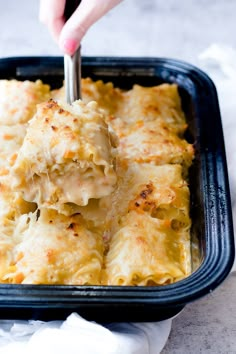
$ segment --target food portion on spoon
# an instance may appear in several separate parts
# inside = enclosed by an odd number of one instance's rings
[[[13,188],[23,193],[25,200],[37,203],[39,208],[52,208],[64,213],[71,204],[82,206],[87,205],[89,200],[103,197],[109,195],[114,189],[116,182],[116,174],[113,167],[113,150],[107,124],[95,101],[86,104],[79,100],[70,105],[51,101],[38,105],[36,114],[29,123],[26,135],[22,146],[19,152],[12,170],[14,181]]]

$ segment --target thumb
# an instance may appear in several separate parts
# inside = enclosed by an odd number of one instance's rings
[[[64,26],[60,34],[59,41],[59,45],[62,51],[70,55],[74,54],[74,53],[79,46],[82,38],[90,27],[100,18],[107,12],[122,0],[82,0],[80,4],[76,10]]]

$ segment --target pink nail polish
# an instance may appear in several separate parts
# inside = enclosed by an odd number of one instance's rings
[[[66,53],[71,55],[74,54],[75,51],[77,47],[77,42],[73,39],[65,39],[63,44],[63,48]]]

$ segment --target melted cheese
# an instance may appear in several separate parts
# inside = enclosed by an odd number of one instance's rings
[[[0,126],[0,180],[2,176],[9,175],[9,172],[17,156],[18,151],[22,144],[26,133],[26,126],[22,124],[18,124],[13,126],[8,126],[4,125]]]
[[[16,245],[16,241],[14,237],[13,236],[16,225],[16,223],[12,220],[10,220],[0,215],[0,283],[5,282],[4,277],[10,266],[14,256],[14,246]]]
[[[118,232],[114,234],[111,240],[109,252],[105,258],[105,269],[103,273],[102,283],[110,285],[147,285],[168,284],[186,277],[190,272],[190,261],[189,257],[190,251],[190,244],[189,233],[179,233],[174,230],[169,223],[164,220],[160,220],[153,218],[148,215],[141,215],[133,210],[127,217],[124,226],[120,228]]]
[[[123,120],[130,123],[142,120],[147,121],[151,121],[160,120],[165,122],[172,131],[181,134],[186,128],[186,122],[184,114],[181,108],[181,103],[177,85],[164,84],[159,86],[149,87],[143,87],[135,84],[132,89],[123,93],[123,99],[118,106],[114,116],[120,118]]]
[[[189,217],[189,189],[182,177],[182,167],[178,165],[170,165],[156,166],[149,164],[132,164],[127,168],[121,167],[117,188],[111,199],[111,208],[107,217],[108,223],[107,236],[110,242],[105,260],[105,268],[103,278],[104,283],[116,285],[150,285],[171,283],[187,276],[191,272],[190,251],[190,233],[191,221]]]
[[[21,242],[16,245],[14,251],[14,258],[4,278],[8,282],[28,284],[69,284],[73,285],[96,284],[100,284],[100,280],[103,255],[103,248],[102,237],[93,230],[90,230],[81,216],[77,215],[69,217],[59,214],[55,211],[42,209],[38,218],[36,213],[29,215],[21,227],[23,229]]]
[[[121,158],[130,160],[136,162],[141,163],[145,162],[149,163],[153,163],[157,165],[170,164],[181,164],[187,168],[191,165],[194,153],[193,146],[185,140],[177,136],[164,122],[159,120],[146,122],[141,120],[140,121],[129,124],[118,119],[112,121],[112,126],[119,139],[118,150],[118,154]]]
[[[71,106],[63,103],[65,94],[64,87],[49,93],[49,86],[37,83],[0,80],[0,257],[0,281],[5,283],[95,285],[163,285],[177,281],[191,274],[190,245],[189,189],[185,178],[194,156],[193,148],[182,136],[187,126],[176,85],[165,84],[149,88],[136,85],[126,92],[115,88],[112,83],[94,82],[88,78],[82,80],[82,97],[84,102],[78,101]],[[39,104],[36,110],[37,103],[48,100],[50,94],[58,103],[52,101]]]
[[[111,204],[107,217],[108,222],[113,235],[126,221],[126,216],[132,211],[142,214],[148,214],[152,217],[162,220],[166,220],[181,225],[189,230],[191,224],[189,216],[189,189],[187,184],[182,177],[182,167],[179,165],[169,165],[157,166],[149,164],[139,164],[135,163],[127,167],[121,165],[118,170],[119,173],[118,186],[110,199],[104,199],[104,203],[107,203],[107,207]]]
[[[26,200],[35,202],[41,207],[54,208],[63,211],[66,203],[72,203],[83,206],[88,204],[90,198],[100,198],[109,194],[113,191],[116,181],[116,175],[113,169],[113,158],[108,129],[102,115],[97,109],[96,103],[92,102],[87,105],[80,101],[74,103],[73,106],[60,105],[52,101],[38,106],[37,114],[30,122],[25,139],[12,170],[15,180],[15,188],[23,193]]]
[[[15,125],[21,123],[26,123],[32,118],[36,111],[36,105],[41,102],[46,101],[50,96],[50,87],[47,85],[45,85],[39,80],[35,82],[25,81],[23,82],[15,80],[0,80],[0,124],[5,125]]]
[[[22,197],[21,194],[13,190],[7,178],[9,176],[5,176],[5,178],[0,178],[0,217],[6,218],[10,220],[16,220],[20,215],[28,213],[34,211],[36,208],[36,204],[25,201]]]
[[[119,88],[115,88],[111,82],[105,84],[103,81],[99,80],[95,82],[89,78],[81,79],[81,88],[82,100],[86,103],[93,101],[97,102],[99,108],[103,110],[106,115],[115,115],[115,114],[123,99],[123,95],[121,90]],[[51,94],[52,98],[57,101],[65,101],[65,87],[63,86],[62,88],[52,91]]]

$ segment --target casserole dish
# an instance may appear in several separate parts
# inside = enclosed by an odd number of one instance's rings
[[[191,212],[192,224],[191,236],[192,240],[192,274],[187,278],[176,283],[163,286],[130,287],[126,286],[92,286],[26,285],[0,284],[0,312],[2,318],[29,318],[47,320],[64,318],[75,311],[85,318],[102,322],[115,321],[156,321],[169,318],[177,314],[188,303],[210,292],[222,282],[230,271],[234,258],[234,245],[230,197],[222,128],[217,96],[214,85],[207,75],[193,66],[176,60],[147,58],[82,58],[82,77],[90,76],[93,80],[101,79],[106,82],[111,81],[117,86],[123,89],[129,89],[135,84],[146,86],[153,86],[163,83],[174,83],[178,85],[183,107],[188,125],[186,139],[195,146],[195,159],[190,170]],[[51,57],[23,57],[0,59],[0,79],[36,80],[40,79],[45,83],[50,84],[53,89],[61,86],[63,78],[63,58]]]

